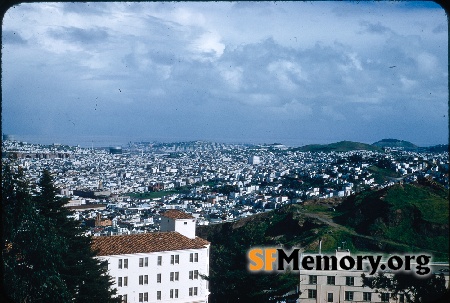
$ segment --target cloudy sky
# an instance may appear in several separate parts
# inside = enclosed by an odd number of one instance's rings
[[[421,146],[448,143],[448,30],[445,10],[431,2],[382,2],[250,2],[37,3],[16,5],[5,13],[2,26],[2,132],[23,140],[105,146],[139,140],[177,141],[200,140],[223,142],[271,143],[278,142],[293,146],[315,143],[323,144],[344,140],[372,143],[384,138],[407,140]]]

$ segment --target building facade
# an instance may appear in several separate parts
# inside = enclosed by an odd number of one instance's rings
[[[208,282],[204,277],[209,275],[209,254],[210,242],[195,236],[195,218],[178,210],[170,210],[163,214],[161,220],[166,223],[160,225],[163,231],[153,233],[113,236],[94,237],[93,242],[93,249],[98,250],[99,259],[107,260],[109,273],[115,282],[114,286],[117,290],[117,294],[122,298],[122,302],[178,302],[207,303],[210,292]]]
[[[399,294],[395,300],[389,292],[377,292],[369,287],[363,287],[362,278],[361,276],[364,272],[367,276],[367,271],[361,270],[346,270],[342,269],[337,266],[337,270],[318,270],[314,269],[310,270],[300,269],[300,294],[298,302],[303,303],[336,302],[348,303],[359,302],[379,302],[402,303],[406,302],[406,298],[403,294]],[[448,269],[448,263],[439,265],[435,264],[431,266],[434,273],[445,272],[446,286],[449,282]],[[334,252],[339,265],[339,260],[344,256],[350,256],[349,250],[341,250],[339,249]],[[315,257],[318,255],[310,255]],[[326,267],[322,264],[322,268]],[[442,268],[440,272],[438,268]],[[385,274],[390,275],[390,273]]]

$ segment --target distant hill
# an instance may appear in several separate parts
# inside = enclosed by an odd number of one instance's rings
[[[437,145],[428,147],[419,148],[420,151],[427,152],[433,152],[438,153],[449,152],[449,145],[447,144],[439,144],[441,145]]]
[[[334,220],[339,223],[350,227],[360,234],[402,243],[413,247],[427,249],[431,248],[448,253],[449,249],[449,214],[448,191],[440,185],[427,179],[422,179],[419,183],[413,184],[396,185],[376,191],[366,191],[349,198],[337,208],[344,213]]]
[[[358,142],[346,141],[341,141],[339,142],[330,144],[322,145],[316,144],[303,146],[295,149],[298,151],[307,152],[333,152],[331,151],[338,152],[344,152],[356,150],[382,151],[380,147]]]
[[[382,148],[384,147],[397,148],[401,148],[407,150],[415,150],[419,147],[410,142],[396,139],[383,139],[381,140],[376,142],[372,145]]]

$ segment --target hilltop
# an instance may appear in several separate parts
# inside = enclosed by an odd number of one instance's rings
[[[396,148],[400,148],[408,150],[417,150],[418,146],[410,142],[402,140],[394,139],[383,139],[381,140],[376,142],[372,144],[372,145],[383,148],[383,147]]]
[[[358,142],[348,141],[342,141],[334,143],[324,145],[318,144],[307,145],[302,147],[297,148],[294,150],[305,152],[333,152],[331,151],[338,152],[346,152],[356,150],[382,151],[380,147],[368,144]]]

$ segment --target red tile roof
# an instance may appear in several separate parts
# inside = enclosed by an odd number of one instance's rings
[[[166,251],[189,249],[198,249],[203,248],[211,242],[198,237],[191,239],[177,232],[155,232],[151,233],[137,234],[129,235],[105,236],[93,237],[92,246],[93,250],[98,250],[98,256],[114,255],[140,253],[146,253]]]
[[[171,209],[173,210],[168,210],[161,214],[163,216],[168,218],[177,219],[193,219],[195,218],[191,215],[186,213],[179,210]]]

